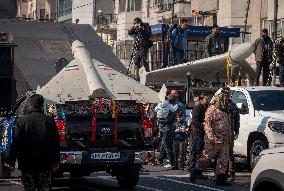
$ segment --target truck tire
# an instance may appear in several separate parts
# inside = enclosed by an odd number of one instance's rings
[[[2,159],[2,155],[0,152],[0,179],[9,178],[11,174],[11,170],[10,172],[9,168],[5,167],[3,162]]]
[[[135,167],[129,167],[125,169],[117,174],[116,176],[118,183],[121,188],[129,189],[133,189],[136,186],[139,179],[139,168]]]
[[[71,177],[79,177],[86,176],[90,176],[91,172],[89,172],[83,169],[75,169],[71,171],[70,172]]]
[[[260,140],[255,140],[257,141],[254,141],[250,148],[249,162],[250,168],[252,171],[255,166],[255,162],[254,161],[257,156],[259,156],[260,152],[268,148],[267,147],[267,146],[264,141]]]

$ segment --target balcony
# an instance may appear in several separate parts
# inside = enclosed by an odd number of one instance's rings
[[[100,14],[102,15],[98,15],[97,20],[97,26],[100,26],[100,28],[115,28],[115,26],[117,22],[118,15],[116,14]]]

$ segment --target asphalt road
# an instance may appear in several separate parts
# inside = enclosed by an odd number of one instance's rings
[[[134,190],[137,191],[249,191],[250,179],[250,173],[246,172],[237,172],[237,179],[231,187],[217,187],[213,179],[213,173],[209,171],[205,173],[209,176],[209,180],[197,180],[195,184],[192,184],[189,179],[189,175],[187,172],[178,170],[175,171],[166,169],[166,168],[158,166],[152,166],[148,165],[143,167],[145,168],[141,171],[140,179],[138,184]],[[107,191],[111,190],[120,191],[124,190],[119,188],[115,178],[105,173],[93,173],[92,176],[80,178],[72,179],[67,175],[62,179],[58,180],[52,190],[65,191]],[[19,172],[17,172],[9,179],[0,180],[0,191],[23,191],[23,186],[20,179]]]

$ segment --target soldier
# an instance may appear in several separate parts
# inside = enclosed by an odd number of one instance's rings
[[[206,169],[210,164],[210,163],[216,156],[217,160],[216,173],[217,174],[216,183],[219,186],[231,185],[226,181],[226,172],[229,160],[229,148],[231,132],[229,120],[228,109],[228,102],[229,96],[226,91],[221,91],[221,93],[213,97],[209,107],[206,112],[205,117],[205,146],[203,151],[202,156],[197,162],[196,167],[191,170],[190,178],[193,183],[197,177],[197,172],[201,170],[202,171]]]
[[[212,33],[208,36],[206,37],[205,42],[205,57],[209,57],[217,55],[224,53],[223,52],[221,45],[221,40],[219,36],[218,36],[220,29],[218,25],[213,25],[212,29]]]

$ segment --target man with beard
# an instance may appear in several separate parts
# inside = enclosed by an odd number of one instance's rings
[[[205,132],[205,146],[201,158],[196,162],[196,166],[191,170],[190,175],[191,182],[195,182],[197,175],[199,171],[204,171],[210,164],[212,160],[216,157],[217,161],[216,170],[216,184],[219,186],[223,186],[230,185],[226,180],[226,172],[229,160],[229,147],[231,135],[231,131],[228,110],[228,105],[229,95],[226,91],[222,90],[220,94],[214,96],[205,114],[205,127],[204,125]]]
[[[269,74],[269,67],[272,61],[272,57],[273,43],[271,39],[268,35],[268,31],[267,29],[263,29],[262,32],[262,37],[255,40],[254,45],[254,50],[256,65],[256,76],[255,80],[254,85],[257,86],[259,85],[259,81],[261,72],[263,69],[263,85],[266,86],[268,80]]]

